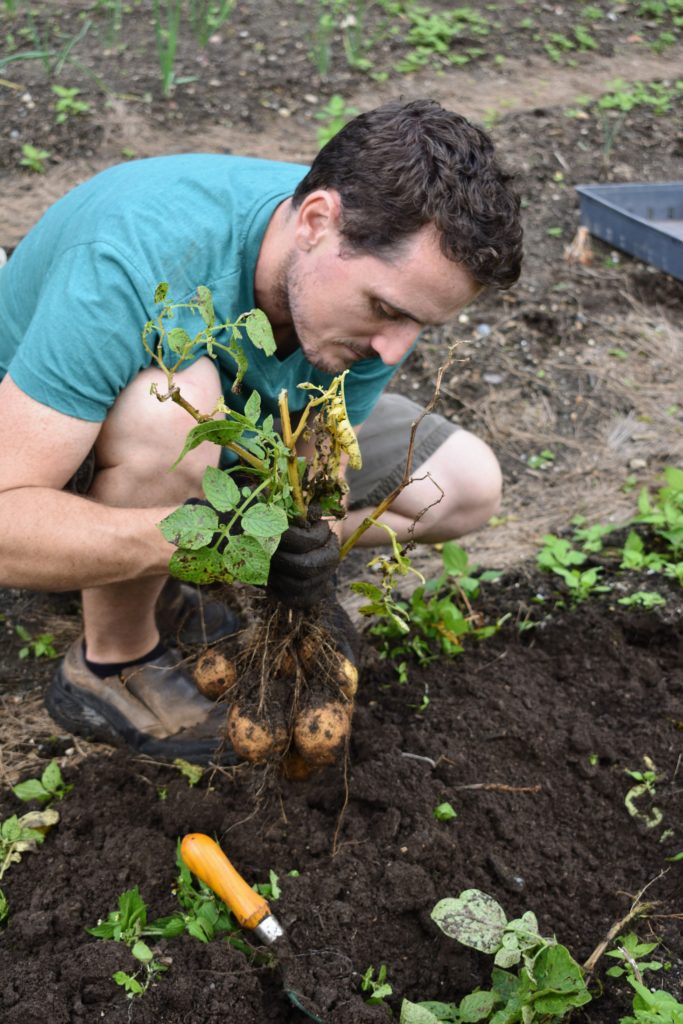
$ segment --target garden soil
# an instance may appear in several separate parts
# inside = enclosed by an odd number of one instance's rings
[[[23,809],[8,787],[20,777],[36,776],[55,755],[72,790],[58,808],[62,819],[39,850],[11,867],[2,882],[11,913],[0,937],[0,1020],[8,1023],[242,1024],[304,1021],[283,993],[283,973],[269,960],[218,940],[206,946],[187,936],[158,944],[168,972],[141,999],[128,1000],[111,975],[136,968],[124,945],[93,939],[85,931],[115,907],[119,894],[137,884],[153,918],[173,912],[176,840],[189,830],[213,834],[249,881],[264,883],[274,871],[282,893],[273,907],[288,934],[287,983],[324,1022],[351,1024],[397,1019],[401,998],[456,1000],[490,976],[490,960],[443,936],[428,916],[437,900],[475,886],[495,896],[511,917],[529,909],[582,963],[641,896],[648,912],[628,925],[653,942],[667,970],[645,978],[683,999],[683,864],[666,860],[682,850],[683,679],[681,590],[664,579],[628,580],[605,567],[613,591],[573,608],[556,606],[563,596],[531,567],[544,532],[564,530],[574,515],[618,523],[634,511],[639,486],[657,487],[664,465],[683,465],[683,284],[593,239],[590,265],[568,263],[564,254],[579,225],[577,183],[681,179],[681,96],[658,115],[650,106],[610,112],[594,103],[616,78],[653,82],[669,90],[683,75],[680,45],[652,50],[660,34],[674,29],[621,4],[590,25],[597,47],[549,60],[550,33],[571,36],[582,5],[499,4],[488,36],[455,41],[470,63],[456,68],[441,54],[415,75],[395,74],[392,66],[408,52],[405,33],[371,21],[375,79],[348,67],[338,35],[332,42],[329,73],[321,78],[308,57],[314,3],[241,5],[203,49],[182,34],[171,97],[160,95],[149,2],[125,12],[119,30],[109,18],[117,4],[33,3],[33,21],[3,9],[0,93],[0,244],[11,249],[51,202],[79,181],[121,159],[191,150],[228,151],[305,162],[314,155],[322,107],[335,92],[361,111],[389,98],[434,97],[488,126],[523,195],[527,259],[520,283],[506,295],[483,295],[454,326],[425,336],[392,385],[426,403],[447,342],[458,343],[455,365],[443,381],[440,411],[487,439],[500,458],[506,481],[504,509],[494,526],[465,541],[472,560],[506,573],[484,589],[480,612],[489,623],[510,614],[497,635],[454,658],[437,657],[425,668],[409,662],[406,685],[378,655],[378,641],[366,634],[362,678],[347,761],[296,784],[261,768],[209,771],[193,789],[176,769],[61,735],[42,708],[42,694],[55,662],[20,656],[24,643],[15,628],[50,634],[59,653],[79,633],[77,598],[0,590],[1,818]],[[616,1024],[630,1006],[627,986],[606,976],[603,956],[590,983],[595,1000],[571,1018],[579,1024]],[[52,83],[80,88],[91,109],[56,125]],[[657,768],[656,794],[628,813],[624,798],[647,757]],[[368,1006],[361,976],[384,965],[393,991],[386,1006]],[[616,598],[638,587],[664,594],[666,606],[648,612],[625,609]],[[49,151],[44,175],[17,166],[25,142]],[[345,584],[367,572],[356,554],[344,574],[341,597],[360,625],[357,604]],[[413,553],[424,572],[434,574],[441,558],[429,547]],[[458,817],[438,822],[432,810],[450,802]],[[42,48],[46,61],[17,57]],[[654,805],[662,822],[648,829]]]

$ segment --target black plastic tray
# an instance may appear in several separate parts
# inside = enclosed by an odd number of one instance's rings
[[[575,188],[580,197],[581,221],[591,233],[614,247],[658,268],[683,281],[683,181],[649,184],[580,185]]]

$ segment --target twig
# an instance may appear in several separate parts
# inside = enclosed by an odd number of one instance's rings
[[[450,346],[446,360],[438,369],[433,395],[427,405],[412,424],[406,461],[402,478],[398,485],[387,497],[383,499],[369,516],[365,518],[351,535],[347,539],[340,549],[340,559],[344,558],[362,536],[390,506],[393,502],[411,482],[412,465],[414,452],[416,433],[421,422],[434,408],[440,396],[442,378],[454,361],[457,344]]]
[[[583,965],[584,970],[588,975],[592,974],[598,961],[605,951],[607,947],[623,929],[629,923],[636,917],[648,914],[658,904],[642,902],[642,897],[648,888],[665,875],[669,869],[664,869],[641,889],[637,894],[627,914],[610,928],[607,934],[590,955]]]
[[[501,783],[475,783],[452,787],[456,790],[480,790],[510,793],[534,793],[541,792],[544,787],[540,784],[519,787]]]
[[[415,754],[415,753],[400,751],[400,755],[405,758],[411,759],[429,764],[434,770],[437,766],[437,764],[431,757]]]
[[[282,438],[285,445],[290,449],[290,454],[287,459],[287,466],[288,478],[296,506],[302,516],[306,516],[306,508],[302,493],[297,463],[296,451],[288,405],[288,391],[284,389],[278,394],[278,401],[282,431]]]

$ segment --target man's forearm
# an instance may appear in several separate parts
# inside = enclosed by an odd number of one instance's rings
[[[0,493],[0,585],[51,591],[78,589],[163,574],[174,549],[162,536],[156,525],[172,508],[128,509],[108,506],[64,492],[38,487],[12,490]]]

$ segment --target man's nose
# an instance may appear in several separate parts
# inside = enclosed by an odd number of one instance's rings
[[[399,363],[415,341],[419,333],[419,329],[412,323],[406,323],[385,328],[382,332],[374,335],[370,340],[370,346],[377,354],[385,365],[393,366]]]

